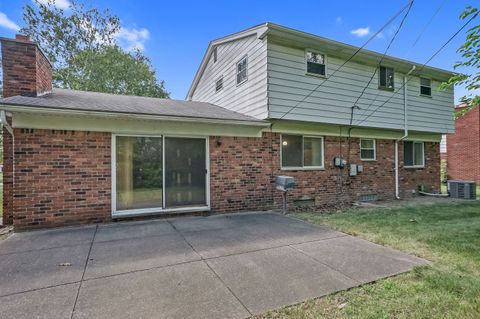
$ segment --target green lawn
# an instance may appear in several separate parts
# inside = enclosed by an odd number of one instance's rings
[[[309,222],[326,225],[341,231],[364,238],[368,240],[408,252],[432,261],[431,266],[416,267],[412,272],[403,274],[332,295],[285,308],[262,315],[256,318],[480,318],[480,201],[466,202],[462,202],[400,207],[389,209],[359,210],[329,215],[313,214],[301,214],[297,216]]]

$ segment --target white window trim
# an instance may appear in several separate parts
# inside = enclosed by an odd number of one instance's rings
[[[376,161],[376,139],[368,138],[361,138],[360,141],[360,159],[363,161]],[[374,154],[373,159],[371,158],[363,158],[362,155],[362,140],[372,140],[373,142],[373,148]],[[363,150],[373,150],[369,148],[365,149]]]
[[[422,154],[423,152],[422,160],[422,164],[420,165],[404,165],[404,168],[424,168],[425,166],[425,143],[422,141],[405,141],[408,142],[412,142],[413,144],[417,143],[421,143],[422,145]],[[414,145],[412,150],[413,162],[415,159],[415,149]],[[405,148],[405,146],[403,147]],[[405,149],[404,150],[405,153]]]
[[[148,215],[167,213],[183,213],[203,211],[209,211],[211,206],[210,205],[210,170],[209,147],[209,136],[202,137],[187,135],[173,135],[169,134],[163,135],[133,134],[112,134],[111,141],[111,212],[112,218],[117,218],[133,216]],[[205,139],[206,163],[206,205],[175,208],[165,208],[165,186],[162,184],[162,207],[145,208],[139,209],[116,210],[116,136],[139,137],[145,137],[162,138],[162,159],[163,167],[162,171],[163,175],[163,181],[165,181],[165,138],[171,137],[182,138],[190,138]]]
[[[378,69],[378,89],[393,92],[391,91],[395,91],[396,83],[395,68],[389,66],[381,65]],[[381,68],[390,69],[392,70],[393,78],[393,86],[391,89],[386,86],[382,86],[380,82],[381,72]]]
[[[244,55],[236,64],[235,75],[235,81],[237,86],[239,86],[248,81],[248,55]],[[245,70],[246,76],[244,80],[243,81],[238,83],[237,81],[239,72],[238,71],[238,65],[244,60],[246,60],[246,65]]]
[[[306,75],[311,76],[322,78],[327,78],[328,70],[328,61],[327,54],[324,53],[320,51],[314,49],[306,48],[304,51],[304,70]],[[307,56],[307,52],[310,52],[323,55],[324,56],[325,74],[325,75],[318,74],[316,73],[312,73],[308,72],[308,65]]]
[[[215,89],[215,93],[217,93],[223,90],[224,86],[223,77],[223,75],[222,75],[216,79],[214,84],[215,88],[213,89]],[[218,91],[217,89],[217,85],[218,81],[219,81],[222,80],[222,86]]]
[[[432,79],[427,77],[421,76],[419,78],[419,96],[423,97],[432,98],[433,93],[433,89],[432,85],[433,83]],[[426,95],[421,93],[421,87],[425,85],[422,85],[421,82],[421,78],[430,80],[430,90],[431,94],[430,95]]]
[[[322,143],[322,166],[302,166],[298,167],[288,166],[287,167],[283,166],[283,134],[281,134],[280,139],[280,164],[281,170],[285,171],[306,170],[304,171],[311,170],[324,170],[325,168],[325,155],[324,138],[323,136],[313,135],[307,135],[291,133],[292,134],[289,133],[284,135],[302,136],[302,164],[304,161],[304,137],[321,139]]]

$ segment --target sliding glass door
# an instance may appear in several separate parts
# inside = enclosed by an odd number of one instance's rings
[[[165,193],[166,207],[169,208],[177,207],[206,205],[206,177],[207,173],[206,168],[206,150],[205,139],[187,138],[181,138],[165,137]]]
[[[165,209],[176,209],[203,206],[207,206],[207,143],[205,138],[159,137],[115,136],[114,165],[115,182],[114,187],[114,212],[127,212],[136,213],[159,211]]]

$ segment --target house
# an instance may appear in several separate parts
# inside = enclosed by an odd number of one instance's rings
[[[447,134],[447,173],[448,179],[474,181],[478,186],[480,183],[480,107],[475,107],[470,109],[468,105],[462,104],[455,108],[455,112],[459,115],[455,121],[455,134]]]
[[[313,209],[328,206],[347,205],[353,202],[410,196],[421,188],[433,192],[439,191],[440,175],[439,143],[442,134],[453,132],[453,90],[438,91],[439,84],[452,76],[451,72],[418,64],[363,49],[351,59],[357,47],[269,23],[265,23],[211,42],[192,83],[186,101],[124,96],[51,88],[51,66],[39,47],[24,37],[1,39],[4,73],[4,97],[0,102],[1,117],[6,124],[4,134],[4,221],[20,229],[90,223],[135,216],[206,212],[213,213],[266,210],[282,206],[282,195],[275,187],[275,176],[287,175],[295,177],[295,188],[287,196],[290,209]]]

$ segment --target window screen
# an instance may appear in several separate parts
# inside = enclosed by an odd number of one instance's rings
[[[220,77],[215,83],[215,91],[217,92],[221,90],[222,88],[223,90],[223,77]]]
[[[361,139],[360,141],[360,145],[361,159],[364,160],[375,160],[376,156],[375,141],[374,139]]]
[[[379,87],[384,89],[393,90],[394,88],[394,71],[392,68],[384,67],[380,67],[379,78]]]
[[[293,167],[297,168],[308,167],[323,167],[323,138],[319,137],[310,137],[298,135],[282,135],[282,167]]]
[[[323,54],[307,51],[306,53],[307,73],[321,75],[325,76],[326,74],[326,70],[325,55]]]
[[[407,141],[405,142],[404,143],[404,166],[408,166],[415,167],[415,166],[422,167],[424,166],[424,146],[423,142],[417,142]]]
[[[420,78],[420,94],[423,95],[427,96],[431,96],[431,80],[426,78]]]
[[[241,61],[237,63],[237,84],[240,84],[246,81],[247,79],[247,57],[244,57]]]

